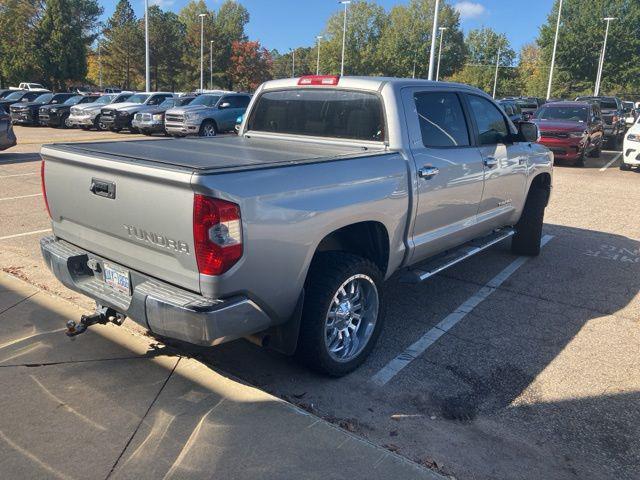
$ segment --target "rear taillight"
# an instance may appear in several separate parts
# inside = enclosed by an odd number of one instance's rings
[[[49,216],[51,219],[51,214],[48,202],[46,189],[45,178],[45,162],[43,159],[41,162],[41,183],[42,193],[46,209]]]
[[[199,273],[207,275],[219,275],[229,270],[242,257],[243,251],[241,218],[239,206],[231,202],[196,194],[194,198],[193,223],[194,246]]]

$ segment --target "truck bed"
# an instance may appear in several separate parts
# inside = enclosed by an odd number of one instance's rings
[[[241,136],[223,136],[215,138],[195,138],[99,142],[44,145],[42,155],[52,154],[56,151],[73,153],[95,157],[102,157],[112,160],[147,162],[200,173],[233,171],[281,166],[379,153],[368,148],[354,146],[247,137]]]

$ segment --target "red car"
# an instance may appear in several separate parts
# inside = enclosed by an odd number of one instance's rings
[[[536,111],[532,120],[538,125],[541,137],[539,142],[547,147],[553,152],[556,161],[567,161],[579,166],[583,166],[586,156],[599,157],[602,148],[604,127],[602,117],[598,105],[590,102],[553,102],[545,104]]]

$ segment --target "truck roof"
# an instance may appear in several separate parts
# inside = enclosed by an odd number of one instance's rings
[[[379,91],[384,85],[389,84],[400,88],[408,86],[444,86],[452,88],[463,89],[469,91],[480,92],[485,95],[487,94],[481,90],[462,83],[451,82],[435,81],[420,79],[389,77],[349,76],[324,76],[325,77],[334,77],[338,79],[336,85],[326,85],[327,88],[333,87],[349,88]],[[309,76],[305,77],[289,78],[268,81],[263,84],[264,90],[295,87],[304,88],[313,87],[318,88],[318,85],[312,85],[306,86],[299,83],[303,78],[319,78],[323,76]]]

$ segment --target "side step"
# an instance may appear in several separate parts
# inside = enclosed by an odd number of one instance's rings
[[[409,269],[400,277],[400,281],[406,283],[419,283],[468,258],[514,235],[516,231],[512,228],[504,228],[495,231],[486,236],[475,239],[462,245],[454,250],[450,250],[438,255],[414,268]]]

